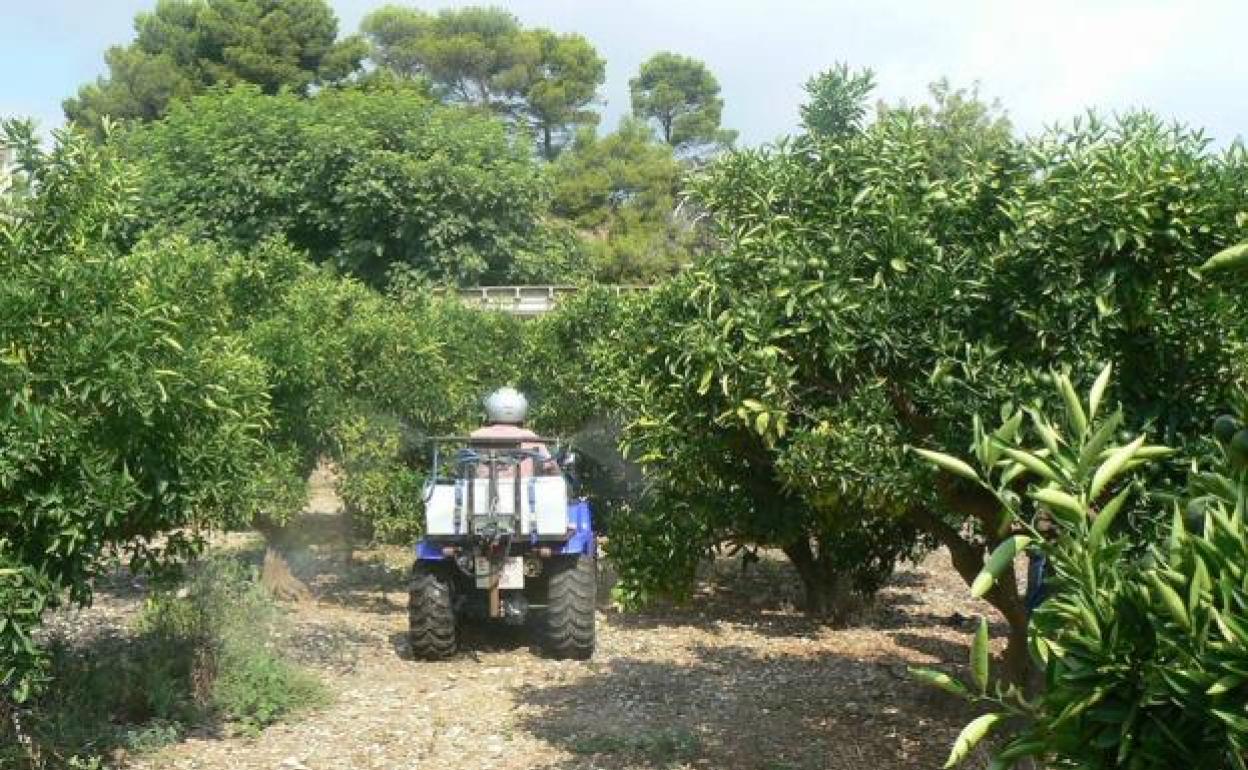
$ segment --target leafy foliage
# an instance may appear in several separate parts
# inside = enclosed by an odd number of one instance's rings
[[[406,265],[437,281],[464,282],[502,279],[517,253],[543,252],[548,245],[539,219],[546,202],[542,176],[526,150],[510,142],[503,127],[485,116],[429,103],[416,89],[382,82],[371,89],[323,92],[308,100],[289,95],[265,96],[252,86],[214,92],[177,106],[166,119],[126,136],[125,154],[142,166],[143,227],[176,228],[242,250],[277,234],[319,262],[326,262],[378,286],[394,266]]]
[[[651,130],[638,120],[624,120],[617,131],[600,138],[588,130],[584,131],[550,168],[554,185],[552,213],[571,221],[585,236],[585,248],[590,252],[590,271],[600,280],[611,282],[642,282],[674,272],[691,245],[692,229],[675,215],[676,195],[685,172],[667,145],[655,142]]]
[[[861,130],[867,117],[866,99],[875,88],[874,74],[869,68],[852,72],[847,64],[840,63],[833,68],[821,73],[810,79],[804,86],[808,101],[800,109],[803,127],[811,136],[832,137],[851,135]]]
[[[934,479],[900,450],[906,444],[966,445],[971,417],[1001,403],[1033,405],[1053,400],[1043,369],[1092,368],[1113,360],[1125,385],[1122,398],[1129,421],[1155,424],[1169,442],[1210,418],[1242,358],[1248,327],[1228,295],[1212,290],[1195,270],[1205,255],[1243,238],[1244,151],[1211,152],[1200,134],[1136,113],[1111,124],[1091,119],[1020,145],[1012,140],[962,141],[993,122],[991,107],[969,105],[949,93],[935,108],[890,108],[857,133],[836,137],[813,136],[776,147],[730,153],[694,184],[694,195],[726,245],[650,296],[627,346],[635,352],[615,390],[629,425],[625,438],[658,487],[685,506],[679,515],[660,512],[643,530],[682,528],[669,540],[700,548],[731,538],[786,546],[810,585],[837,583],[839,542],[867,548],[883,562],[910,551],[916,530],[945,544],[968,584],[1003,538],[992,497],[951,473]],[[1004,580],[986,595],[1014,626],[1012,661],[1025,664],[1025,613],[1011,581]],[[650,552],[672,560],[677,570],[692,562],[656,542]]]
[[[192,552],[200,528],[245,520],[250,507],[246,486],[236,481],[253,477],[267,454],[261,443],[270,416],[264,368],[231,328],[222,282],[215,280],[216,252],[180,239],[145,242],[132,252],[120,252],[113,243],[117,233],[133,215],[134,180],[111,152],[93,147],[79,134],[58,134],[55,149],[45,154],[29,142],[30,132],[8,128],[7,141],[18,141],[19,166],[35,190],[0,225],[0,301],[7,310],[0,322],[0,383],[6,396],[0,419],[0,685],[20,701],[37,681],[38,652],[29,634],[45,610],[67,597],[79,605],[90,602],[93,578],[107,556],[126,553],[139,565]],[[158,547],[151,538],[170,532]]]
[[[657,123],[661,138],[677,152],[696,152],[704,149],[731,145],[737,132],[721,129],[723,102],[717,80],[703,62],[667,51],[655,55],[641,65],[638,75],[630,81],[632,112],[636,117]]]
[[[1122,413],[1097,410],[1108,379],[1108,368],[1085,401],[1067,396],[1064,419],[1057,425],[1038,412],[1030,412],[1031,431],[1022,434],[1020,412],[991,434],[977,431],[975,479],[996,497],[1004,512],[1001,527],[1028,532],[1022,536],[1049,559],[1051,575],[1046,598],[1031,620],[1031,650],[1044,672],[1044,689],[1030,701],[1012,686],[989,688],[986,631],[973,647],[976,687],[970,691],[937,672],[920,672],[922,679],[996,708],[967,727],[950,757],[951,766],[987,731],[976,727],[1009,716],[1021,719],[1021,729],[1002,747],[996,767],[1007,767],[1030,755],[1056,767],[1242,767],[1248,732],[1244,711],[1246,601],[1242,569],[1248,554],[1248,454],[1237,454],[1232,440],[1220,442],[1212,468],[1191,473],[1187,512],[1176,499],[1164,539],[1149,542],[1132,535],[1127,516],[1134,499],[1164,517],[1168,494],[1141,481],[1140,474],[1171,451],[1145,444],[1143,435],[1121,445],[1114,440],[1122,424]],[[976,585],[992,583],[1014,551],[994,555]],[[1240,418],[1224,418],[1234,431],[1248,415],[1248,401],[1241,397]]]
[[[339,81],[356,71],[364,54],[363,42],[355,37],[336,42],[337,20],[325,0],[161,0],[152,11],[135,16],[136,39],[127,46],[114,46],[104,55],[110,74],[80,88],[78,96],[64,101],[67,118],[84,126],[97,128],[102,118],[152,120],[162,117],[175,100],[187,98],[217,84],[252,83],[271,95],[283,89],[304,95],[312,84]]]
[[[933,151],[933,162],[942,175],[954,176],[968,157],[981,161],[989,161],[1013,142],[1013,128],[1002,106],[998,101],[987,102],[980,95],[978,83],[966,88],[955,88],[946,77],[929,84],[928,92],[930,102],[911,107],[901,106],[896,107],[881,103],[876,110],[883,115],[896,110],[912,110],[934,125],[938,130],[934,138],[937,144]]]
[[[417,9],[389,5],[372,12],[363,21],[362,30],[372,44],[372,58],[380,65],[404,76],[427,78],[447,101],[486,107],[516,120],[536,134],[543,156],[552,160],[577,126],[595,126],[599,116],[589,108],[598,98],[598,89],[605,80],[605,63],[588,40],[578,34],[558,34],[546,29],[523,29],[515,17],[500,8],[470,7],[456,10],[446,9],[433,16]]]

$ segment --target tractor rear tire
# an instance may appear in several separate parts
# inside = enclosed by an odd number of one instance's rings
[[[586,556],[555,560],[548,564],[547,606],[543,620],[543,646],[548,655],[561,659],[589,659],[595,650],[595,611],[597,570],[595,559]]]
[[[418,562],[413,566],[409,593],[409,645],[414,658],[426,660],[439,660],[451,657],[457,649],[457,621],[454,608],[452,578],[448,570],[440,566]]]

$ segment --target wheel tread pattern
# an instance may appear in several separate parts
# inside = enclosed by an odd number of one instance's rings
[[[558,658],[587,659],[592,656],[595,646],[596,563],[594,559],[583,556],[553,568],[550,575],[544,627],[544,646],[548,654]]]
[[[409,594],[409,643],[413,656],[418,659],[439,660],[448,658],[455,653],[457,646],[457,630],[450,579],[445,573],[421,564],[416,564],[412,571]]]

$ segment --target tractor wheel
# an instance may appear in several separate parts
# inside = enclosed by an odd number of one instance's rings
[[[431,660],[446,659],[455,653],[457,645],[457,624],[454,610],[452,581],[447,569],[418,562],[413,566],[409,594],[409,643],[413,656],[418,659]]]
[[[595,638],[596,561],[588,555],[554,561],[548,564],[547,606],[543,620],[543,645],[547,653],[557,658],[588,659],[594,652]]]

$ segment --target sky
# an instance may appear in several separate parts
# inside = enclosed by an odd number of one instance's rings
[[[946,75],[956,87],[978,82],[983,96],[1000,100],[1019,131],[1032,134],[1092,107],[1108,112],[1142,107],[1206,130],[1220,145],[1248,132],[1248,56],[1242,55],[1248,12],[1246,0],[1050,0],[1046,2],[1007,0],[873,0],[510,0],[420,1],[404,3],[426,9],[487,3],[507,7],[527,25],[581,33],[591,40],[608,62],[603,125],[612,129],[628,107],[628,81],[643,60],[664,49],[703,59],[720,80],[725,101],[724,126],[740,130],[742,143],[759,144],[796,131],[805,80],[840,61],[876,71],[878,97],[890,101],[921,102],[928,83]],[[103,71],[103,50],[131,39],[134,12],[153,7],[156,0],[0,0],[0,116],[34,116],[45,130],[61,123],[60,101]],[[363,15],[386,0],[332,0],[343,34],[355,31]]]

